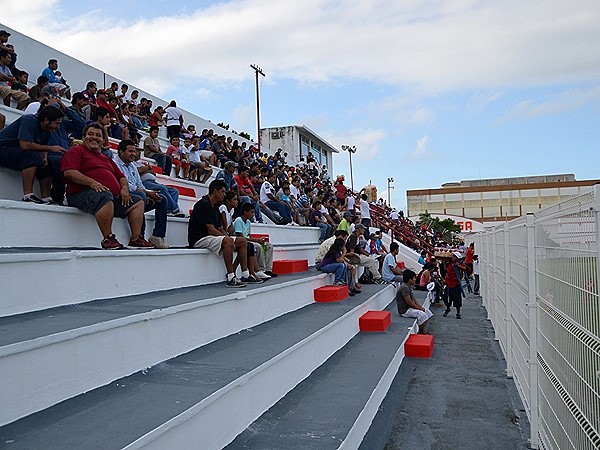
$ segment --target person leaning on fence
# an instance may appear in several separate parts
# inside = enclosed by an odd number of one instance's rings
[[[428,334],[427,329],[428,321],[433,315],[429,309],[420,305],[416,300],[413,294],[413,288],[416,282],[416,273],[409,269],[405,269],[402,275],[403,282],[398,288],[395,299],[397,305],[398,313],[403,317],[416,318],[419,329],[419,334]]]

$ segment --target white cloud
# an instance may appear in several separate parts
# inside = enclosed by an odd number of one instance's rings
[[[501,91],[488,91],[486,92],[480,92],[472,95],[467,104],[467,110],[473,115],[481,113],[488,105],[500,99],[505,93]]]
[[[68,2],[33,0],[23,10],[23,1],[9,0],[3,2],[3,22],[96,67],[119,68],[119,74],[132,82],[142,79],[155,78],[153,85],[164,85],[168,80],[185,79],[220,81],[234,81],[251,77],[248,63],[257,62],[264,68],[270,79],[289,78],[308,84],[351,78],[397,85],[409,85],[436,92],[462,88],[480,88],[502,86],[523,86],[587,80],[600,76],[597,50],[600,46],[600,4],[595,0],[527,2],[508,0],[501,2],[479,2],[475,0],[413,0],[406,2],[384,2],[380,0],[358,0],[349,4],[340,0],[271,1],[263,0],[232,0],[177,16],[159,16],[149,19],[116,20],[95,12],[65,20],[55,21],[54,12],[58,9],[68,11]],[[175,50],[187,64],[171,61]],[[177,30],[175,42],[168,30]]]
[[[362,163],[367,163],[377,157],[380,150],[380,144],[386,137],[386,132],[382,129],[354,129],[344,133],[330,132],[323,133],[323,137],[336,148],[340,149],[342,145],[356,146],[358,151],[352,156],[353,162]],[[346,152],[341,151],[337,158],[347,159],[348,157]]]
[[[253,104],[249,104],[236,107],[233,114],[233,122],[238,132],[243,131],[249,133],[256,141],[256,106]]]
[[[414,161],[423,161],[430,160],[434,159],[436,155],[433,151],[428,148],[429,142],[429,135],[424,135],[423,137],[417,140],[417,145],[410,155],[410,159]]]
[[[544,102],[536,103],[530,100],[525,100],[516,104],[510,112],[499,119],[498,123],[505,123],[512,120],[527,119],[533,119],[542,116],[555,114],[578,109],[588,104],[597,104],[600,100],[600,85],[586,90],[580,89],[575,89],[567,90],[553,96]]]

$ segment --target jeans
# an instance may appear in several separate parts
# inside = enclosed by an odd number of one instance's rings
[[[172,168],[172,160],[171,156],[165,154],[159,153],[155,153],[151,158],[155,160],[156,161],[158,166],[160,166],[163,171],[163,175],[170,176]]]
[[[161,184],[154,181],[149,180],[142,182],[145,188],[149,190],[158,191],[161,195],[165,197],[167,204],[167,212],[175,212],[180,209],[178,204],[179,192],[176,188],[169,187]]]
[[[163,195],[160,195],[162,201],[156,202],[147,203],[147,197],[145,192],[136,192],[136,194],[142,197],[145,203],[145,212],[155,209],[155,226],[153,230],[152,235],[156,237],[166,237],[167,219],[167,213],[168,203],[166,199]],[[142,231],[142,235],[145,230],[145,220],[144,225]]]
[[[335,273],[335,283],[340,282],[346,282],[346,274],[347,268],[345,264],[338,262],[334,262],[336,263],[331,263],[321,267],[321,271],[325,273]]]
[[[371,220],[370,218],[364,218],[362,219],[361,220],[361,224],[364,225],[365,229],[364,233],[365,239],[369,239],[370,230]]]
[[[278,212],[280,216],[284,219],[286,223],[290,223],[292,221],[291,216],[291,209],[287,204],[283,203],[277,202],[271,200],[264,203],[270,209]]]
[[[249,196],[241,196],[240,199],[242,203],[243,204],[247,203],[251,203],[254,205],[255,209],[255,220],[259,222],[262,222],[262,216],[259,202],[256,202],[252,200]]]
[[[328,238],[330,230],[331,230],[331,225],[320,222],[316,222],[314,226],[315,226],[319,227],[321,232],[319,240],[321,242]]]

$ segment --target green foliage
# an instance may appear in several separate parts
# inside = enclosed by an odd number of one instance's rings
[[[218,126],[226,130],[229,130],[230,125],[229,124],[225,125],[223,122],[219,122],[218,124],[217,122],[217,126]]]
[[[432,217],[429,212],[425,211],[426,212],[420,214],[418,224],[423,224],[430,228],[437,233],[441,233],[442,237],[446,242],[450,242],[453,240],[454,234],[460,233],[461,230],[459,225],[457,225],[453,219],[448,218],[441,220],[437,217]]]
[[[240,133],[239,131],[239,136],[240,136],[248,140],[252,140],[252,139],[249,133],[242,131]]]

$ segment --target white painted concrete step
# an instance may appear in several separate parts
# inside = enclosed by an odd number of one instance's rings
[[[312,303],[314,289],[327,284],[331,276],[312,270],[306,273],[282,276],[268,282],[239,289],[225,288],[224,283],[92,302],[81,305],[66,306],[22,315],[0,318],[0,372],[2,379],[0,386],[0,424],[5,424],[87,391],[184,353],[213,341],[280,316]]]
[[[363,293],[339,303],[311,305],[204,346],[181,356],[53,406],[45,410],[0,428],[0,437],[3,444],[10,442],[13,448],[161,448],[200,448],[208,450],[222,448],[351,339],[358,331],[358,317],[368,309],[383,309],[393,298],[393,287],[384,285],[365,286]],[[218,323],[246,312],[232,313]],[[286,295],[282,290],[278,290],[282,297]]]
[[[12,248],[0,250],[0,292],[4,292],[0,299],[0,317],[67,305],[84,303],[92,300],[112,298],[222,282],[225,278],[225,269],[222,259],[206,250],[194,249],[141,249],[113,251],[84,249],[80,250]],[[307,259],[312,266],[318,248],[318,244],[281,245],[277,244],[274,250],[274,259]]]
[[[392,383],[404,358],[404,344],[410,333],[415,331],[415,320],[398,316],[394,302],[387,309],[392,312],[392,323],[386,332],[359,333],[333,356],[253,423],[228,446],[226,450],[251,449],[317,449],[321,450],[355,449],[359,447]],[[416,293],[417,297],[424,299],[424,293]]]
[[[64,206],[31,204],[13,200],[0,200],[0,248],[15,247],[25,247],[100,248],[101,235],[93,216],[71,207]],[[317,244],[319,237],[319,229],[314,227],[302,227],[259,224],[253,224],[252,233],[269,234],[271,244]],[[187,247],[188,218],[168,217],[166,241],[172,246],[179,247]],[[129,241],[130,233],[126,220],[116,218],[113,222],[113,231],[124,245]],[[146,236],[151,235],[154,224],[154,212],[148,212],[146,216]],[[2,185],[2,169],[0,169],[0,188]]]

